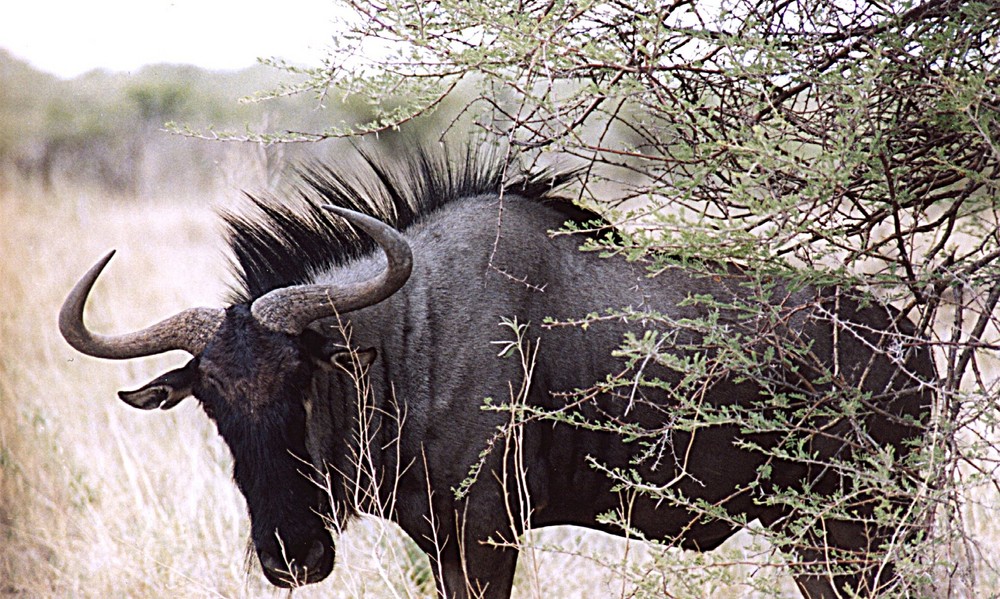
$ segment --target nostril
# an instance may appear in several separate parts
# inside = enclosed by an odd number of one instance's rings
[[[267,572],[272,573],[281,573],[288,574],[288,566],[280,561],[271,554],[266,552],[260,552],[258,556],[260,560],[262,568]]]
[[[304,565],[310,570],[314,572],[318,571],[321,565],[325,555],[325,549],[323,544],[318,540],[314,540],[309,552],[304,561]]]
[[[330,553],[322,542],[315,539],[310,545],[308,553],[302,558],[296,559],[283,553],[279,556],[267,551],[258,551],[260,563],[266,577],[274,584],[281,587],[292,588],[322,580],[327,576],[332,568],[332,561]]]

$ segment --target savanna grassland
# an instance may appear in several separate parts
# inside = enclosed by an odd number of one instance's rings
[[[238,191],[215,198],[117,197],[96,191],[43,191],[32,184],[6,187],[0,196],[0,277],[4,288],[0,305],[0,595],[35,597],[277,597],[285,594],[269,585],[246,555],[248,524],[243,498],[230,480],[230,453],[195,400],[189,399],[170,411],[139,411],[116,400],[116,390],[135,388],[188,358],[180,353],[120,362],[91,359],[72,350],[59,335],[55,317],[66,293],[80,275],[110,248],[119,250],[93,291],[87,313],[88,323],[99,332],[121,332],[141,327],[189,306],[219,306],[229,280],[217,209],[240,202]],[[655,550],[644,544],[571,527],[530,532],[520,560],[514,597],[570,597],[593,598],[645,596],[711,597],[796,596],[789,579],[781,574],[780,557],[750,534],[741,533],[710,554]],[[427,559],[392,525],[370,517],[355,522],[340,536],[335,573],[322,584],[295,591],[301,597],[425,597],[434,594]],[[997,490],[987,486],[968,494],[973,500],[963,511],[972,551],[983,559],[968,582],[986,597],[998,593],[997,573],[989,568],[1000,549],[996,524]],[[968,565],[956,545],[955,568]]]
[[[1000,282],[997,60],[1000,20],[990,3],[930,1],[917,3],[740,2],[772,20],[720,17],[721,37],[673,25],[646,3],[541,3],[513,14],[504,2],[432,4],[427,22],[422,8],[362,19],[361,37],[408,40],[419,31],[421,48],[378,78],[335,53],[322,69],[276,73],[265,65],[233,73],[213,73],[181,65],[155,65],[129,74],[94,71],[69,81],[39,72],[0,49],[0,597],[428,597],[434,590],[430,562],[396,527],[376,518],[360,518],[338,536],[336,569],[326,582],[289,593],[267,585],[247,548],[248,524],[244,499],[232,483],[230,452],[193,398],[168,411],[136,411],[115,397],[188,360],[182,352],[117,362],[87,358],[69,347],[56,329],[58,308],[75,281],[110,248],[119,250],[91,295],[86,317],[93,330],[112,334],[139,328],[191,306],[220,306],[230,280],[218,209],[239,210],[243,191],[276,193],[290,164],[341,158],[349,148],[329,139],[353,131],[381,155],[411,151],[416,144],[399,129],[418,124],[428,139],[465,135],[465,120],[528,149],[525,163],[546,164],[551,149],[625,175],[596,174],[590,192],[628,194],[606,206],[637,206],[622,222],[653,229],[615,251],[639,251],[652,270],[689,259],[776,269],[795,280],[870,284],[873,294],[921,316],[940,374],[927,444],[914,465],[900,466],[876,444],[857,484],[889,504],[902,494],[922,515],[888,509],[875,520],[905,524],[887,545],[912,597],[1000,597],[1000,417],[997,412]],[[525,534],[515,585],[516,598],[794,597],[788,561],[753,532],[743,532],[705,555],[569,527]],[[804,531],[810,536],[839,506],[829,496],[797,497],[781,499],[817,517]],[[456,33],[469,26],[478,40],[484,23],[504,25],[475,52],[452,52]],[[442,81],[480,82],[442,95],[428,87],[437,67]],[[627,522],[628,494],[650,492],[627,481],[622,485],[621,520]],[[677,2],[665,11],[679,14],[704,3]],[[695,61],[674,48],[706,48]],[[672,343],[642,359],[668,359]],[[468,109],[485,103],[492,109],[475,117]],[[363,15],[373,4],[349,2]]]

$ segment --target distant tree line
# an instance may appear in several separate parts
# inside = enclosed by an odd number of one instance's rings
[[[131,74],[93,71],[70,80],[60,80],[0,51],[0,182],[26,181],[50,191],[85,187],[110,192],[122,197],[214,194],[221,186],[258,188],[274,186],[288,162],[324,157],[330,145],[273,145],[260,132],[325,127],[332,121],[358,119],[359,104],[351,98],[299,96],[270,98],[265,102],[253,101],[252,95],[289,79],[285,72],[262,65],[236,72],[210,72],[192,66],[170,65],[149,66]],[[253,143],[211,143],[204,138],[242,138],[253,131]]]

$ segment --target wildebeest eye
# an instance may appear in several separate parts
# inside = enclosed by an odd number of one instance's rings
[[[224,392],[225,387],[222,382],[223,381],[213,374],[209,372],[204,372],[202,376],[203,382],[210,386],[212,390],[220,394]]]

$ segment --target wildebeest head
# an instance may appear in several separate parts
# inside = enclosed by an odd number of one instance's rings
[[[234,479],[249,504],[252,540],[267,579],[276,586],[288,587],[322,580],[333,570],[334,542],[324,523],[330,511],[326,496],[308,477],[312,472],[306,447],[305,395],[316,369],[352,363],[343,355],[351,350],[332,344],[307,326],[314,321],[379,303],[398,290],[408,279],[413,262],[409,247],[397,231],[373,217],[331,206],[332,210],[371,235],[387,255],[387,268],[372,279],[340,285],[299,285],[274,290],[247,304],[238,304],[225,309],[191,308],[141,331],[109,337],[90,332],[83,323],[83,309],[92,286],[115,252],[109,253],[82,277],[65,301],[58,317],[61,333],[75,349],[92,356],[111,359],[129,359],[181,348],[194,356],[184,367],[168,372],[135,391],[118,393],[122,400],[138,409],[169,409],[191,394],[197,398],[229,447],[234,459]]]

